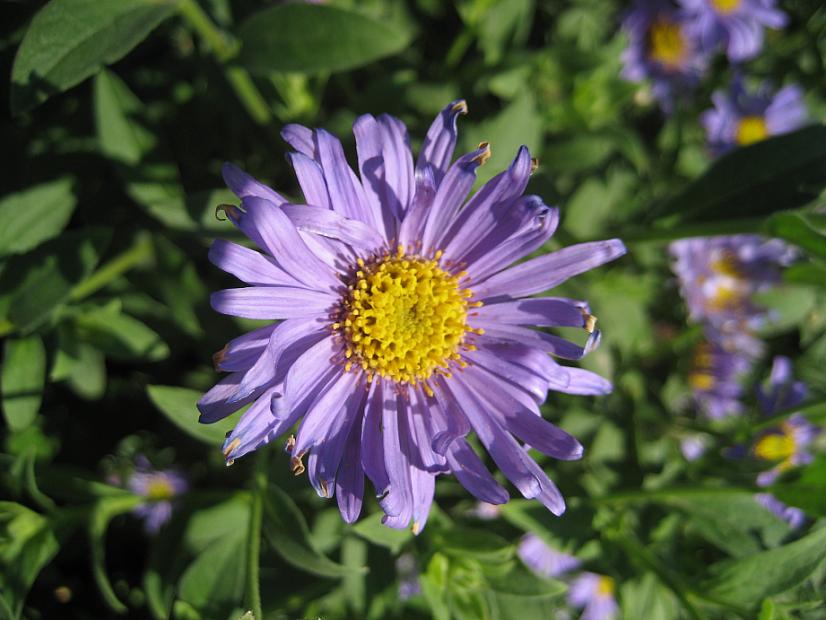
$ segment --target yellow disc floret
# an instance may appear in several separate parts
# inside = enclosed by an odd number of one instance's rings
[[[755,455],[762,460],[773,461],[781,461],[781,466],[790,467],[792,457],[796,454],[797,448],[793,428],[788,424],[783,424],[778,432],[772,432],[762,437],[756,444],[753,449]]]
[[[719,13],[725,15],[732,13],[740,7],[742,0],[712,0],[711,3],[714,9]]]
[[[738,123],[736,134],[736,140],[737,144],[744,146],[761,141],[768,137],[768,128],[765,119],[761,116],[744,116]]]
[[[473,293],[459,284],[465,273],[452,274],[440,266],[441,251],[432,258],[405,255],[400,247],[396,253],[380,256],[367,262],[359,258],[358,267],[341,307],[339,319],[332,327],[343,335],[345,343],[346,370],[359,367],[371,377],[376,374],[400,383],[416,384],[425,381],[436,371],[449,376],[448,367],[451,360],[461,363],[458,351],[465,343],[466,332],[482,333],[467,326],[468,308],[481,306],[481,302],[468,302]]]
[[[687,45],[681,28],[678,23],[661,18],[651,24],[648,34],[649,50],[649,58],[670,69],[675,69],[679,67],[685,58],[687,50]]]
[[[149,481],[147,486],[146,495],[150,500],[157,501],[166,500],[172,498],[175,494],[174,490],[170,481],[163,477],[156,477]]]

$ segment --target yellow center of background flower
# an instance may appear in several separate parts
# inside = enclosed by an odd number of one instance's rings
[[[765,139],[768,135],[768,129],[764,118],[760,116],[746,116],[739,121],[736,136],[736,142],[742,146],[751,144]]]
[[[716,11],[721,14],[729,14],[731,13],[740,7],[742,0],[711,0],[711,4]]]
[[[731,251],[726,251],[720,257],[710,261],[709,268],[717,277],[712,281],[715,283],[714,294],[708,298],[708,307],[713,311],[735,310],[742,303],[747,292],[745,284],[747,280],[742,271],[737,257]]]
[[[152,480],[148,483],[146,495],[150,500],[157,501],[171,499],[174,495],[174,491],[170,482],[164,478],[157,478]]]
[[[598,583],[597,588],[597,595],[601,597],[608,597],[613,596],[615,589],[615,585],[614,580],[610,577],[605,576],[601,576]]]
[[[796,444],[793,431],[787,424],[783,424],[779,433],[770,433],[761,438],[755,445],[753,451],[758,458],[769,461],[783,461],[785,464],[790,465],[790,459],[794,456],[796,449]]]
[[[709,345],[706,343],[699,343],[695,349],[693,357],[693,369],[688,378],[690,387],[695,390],[708,391],[714,388],[716,381],[713,372],[713,366],[714,358]]]
[[[448,376],[447,367],[450,360],[460,361],[458,349],[463,343],[466,332],[483,333],[466,325],[468,308],[482,306],[481,302],[468,302],[471,290],[461,288],[459,281],[467,274],[452,275],[439,266],[440,251],[433,259],[405,256],[400,247],[396,254],[386,255],[371,263],[358,259],[359,268],[343,305],[342,320],[333,325],[334,329],[342,331],[346,342],[346,370],[359,365],[371,378],[375,374],[402,383],[416,384],[427,379],[436,371]],[[426,384],[425,391],[431,393]]]
[[[669,68],[677,68],[684,58],[686,51],[686,43],[679,24],[663,19],[659,19],[650,25],[649,36],[649,55],[651,59]]]

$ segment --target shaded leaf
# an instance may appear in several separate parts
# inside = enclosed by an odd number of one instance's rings
[[[796,213],[782,213],[773,215],[767,222],[765,226],[767,235],[785,240],[804,250],[813,256],[826,260],[826,236],[814,229],[803,215]]]
[[[120,304],[113,305],[78,314],[73,321],[75,332],[79,339],[90,344],[110,357],[120,360],[144,359],[150,361],[159,361],[169,356],[169,348],[156,332],[135,318],[120,312]]]
[[[413,537],[412,532],[406,529],[402,530],[388,527],[382,524],[383,513],[376,513],[364,518],[352,526],[352,530],[357,534],[368,541],[376,545],[388,548],[393,554],[397,554],[406,543]]]
[[[683,191],[653,211],[655,216],[673,216],[676,222],[690,222],[716,220],[728,220],[739,217],[754,217],[801,206],[815,198],[826,185],[826,126],[815,125],[787,134],[773,137],[746,147],[737,149],[717,160],[706,173],[688,185]]]
[[[21,339],[8,339],[5,344],[2,372],[2,401],[4,417],[11,431],[19,431],[30,425],[36,417],[40,407],[46,372],[46,351],[40,336],[32,335]]]
[[[12,254],[25,252],[60,233],[67,224],[76,205],[76,200],[72,190],[72,182],[65,178],[32,187],[26,190],[6,196],[0,202],[0,221],[4,222],[0,230],[0,257]]]
[[[358,67],[399,52],[408,46],[410,33],[353,11],[331,6],[298,3],[269,7],[249,17],[239,28],[237,33],[243,44],[237,62],[251,71],[264,74],[274,71],[316,72],[325,71],[340,71]]]
[[[175,11],[176,0],[51,0],[33,19],[17,52],[12,70],[11,106],[14,113],[22,112],[34,107],[52,95],[66,90],[99,71],[103,65],[111,64],[123,57],[139,43],[159,24]]]
[[[0,293],[8,293],[6,317],[17,329],[24,332],[32,330],[47,320],[58,306],[67,300],[73,287],[91,273],[109,239],[110,232],[102,229],[68,232],[25,255],[11,258],[0,280]]]
[[[270,485],[264,498],[264,513],[263,530],[266,538],[278,554],[286,561],[301,570],[324,577],[339,577],[364,570],[337,564],[315,549],[305,518],[290,496],[275,485]]]
[[[756,554],[734,561],[725,561],[711,566],[711,572],[714,578],[707,586],[714,597],[726,602],[748,608],[754,608],[766,597],[782,592],[799,584],[811,575],[823,561],[826,556],[826,527],[817,530],[790,544]]]
[[[227,432],[231,430],[235,423],[236,416],[232,416],[214,424],[201,424],[198,420],[199,415],[196,404],[203,394],[198,391],[187,388],[157,385],[151,385],[147,387],[147,392],[151,401],[170,421],[187,434],[196,439],[215,446],[223,443]]]

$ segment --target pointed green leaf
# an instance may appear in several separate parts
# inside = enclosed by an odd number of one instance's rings
[[[673,216],[678,222],[704,222],[712,220],[729,220],[740,217],[750,218],[800,206],[814,199],[826,186],[826,125],[813,125],[785,135],[776,136],[749,146],[737,149],[719,159],[701,176],[654,212],[658,216]]]
[[[30,425],[36,417],[40,407],[45,380],[46,368],[46,351],[40,336],[32,335],[21,339],[10,339],[6,340],[2,371],[2,403],[4,417],[11,431],[19,431]]]
[[[725,561],[712,566],[711,573],[716,576],[708,585],[710,593],[717,599],[747,608],[754,608],[765,598],[785,591],[799,584],[811,575],[826,558],[826,527],[823,527],[790,544],[746,557],[735,561]]]
[[[198,420],[199,415],[196,404],[203,394],[202,392],[181,387],[150,385],[147,389],[150,400],[170,421],[183,431],[196,439],[215,446],[221,446],[228,431],[232,429],[237,419],[235,415],[214,424],[201,424]]]
[[[320,576],[331,577],[340,577],[362,569],[339,564],[329,559],[314,547],[305,518],[290,496],[275,485],[270,485],[265,495],[263,528],[265,536],[277,553],[287,562],[300,569]]]
[[[389,24],[343,8],[305,3],[285,3],[265,9],[249,17],[237,30],[242,46],[237,62],[251,71],[265,74],[275,71],[313,72],[330,71],[341,71],[358,67],[406,49],[410,39],[410,33]]]
[[[97,72],[105,65],[111,64],[123,57],[139,43],[159,24],[175,11],[176,0],[52,0],[34,16],[17,53],[12,70],[11,106],[14,113],[20,113],[36,106],[52,95],[67,90]]]
[[[4,222],[0,230],[0,257],[25,252],[60,233],[66,225],[76,205],[76,200],[72,190],[72,182],[68,179],[60,179],[47,183],[41,184],[20,192],[9,195],[0,200],[0,221]]]

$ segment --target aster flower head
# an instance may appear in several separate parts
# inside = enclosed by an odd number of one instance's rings
[[[584,609],[579,620],[610,620],[618,615],[619,609],[615,596],[615,581],[610,577],[588,572],[584,572],[571,583],[568,593],[568,602],[571,606]]]
[[[569,572],[578,568],[581,564],[580,560],[573,556],[556,550],[550,547],[535,534],[529,533],[521,539],[517,551],[520,558],[532,571],[541,576],[551,579],[556,579]]]
[[[747,92],[742,80],[738,75],[733,81],[729,91],[716,91],[712,96],[714,107],[701,114],[701,122],[705,129],[709,146],[713,154],[720,155],[739,146],[749,145],[769,137],[790,132],[803,126],[808,121],[808,114],[803,99],[803,91],[796,85],[787,86],[774,93],[766,83],[753,92]]]
[[[508,493],[491,475],[465,437],[473,430],[504,474],[526,498],[537,498],[555,515],[566,508],[560,492],[520,443],[561,460],[579,459],[583,449],[575,438],[541,417],[539,408],[549,389],[576,394],[604,394],[611,384],[591,372],[558,364],[547,353],[569,360],[581,358],[599,343],[599,333],[586,301],[532,296],[625,253],[620,240],[580,244],[507,267],[542,246],[557,228],[558,211],[523,191],[536,164],[523,146],[511,165],[467,199],[479,168],[491,156],[487,143],[453,161],[458,116],[468,111],[463,100],[450,103],[434,120],[415,165],[404,124],[391,116],[361,116],[354,124],[359,175],[348,164],[340,141],[324,130],[288,125],[281,134],[295,150],[289,156],[304,196],[298,205],[229,164],[224,167],[225,181],[241,200],[241,207],[225,206],[227,217],[260,248],[260,252],[220,240],[209,250],[212,262],[250,286],[216,292],[210,299],[215,310],[234,316],[281,321],[236,338],[214,357],[217,368],[230,373],[200,400],[201,422],[212,423],[249,404],[223,448],[228,463],[299,426],[286,443],[294,473],[305,473],[320,496],[336,496],[343,519],[352,523],[361,511],[365,474],[373,484],[388,526],[420,531],[428,517],[436,475],[452,473],[477,499],[498,505],[507,501]],[[584,346],[530,326],[580,328],[588,336]]]
[[[679,0],[685,12],[690,16],[691,22],[690,31],[704,50],[711,52],[722,46],[731,62],[741,62],[755,57],[762,48],[765,28],[780,29],[787,24],[787,16],[776,7],[776,0]]]
[[[666,0],[636,0],[633,7],[624,17],[622,26],[629,38],[629,45],[623,53],[623,64],[622,77],[633,82],[653,81],[653,94],[666,111],[670,111],[676,95],[694,86],[705,71],[708,63],[708,58],[697,46],[689,31],[689,24],[685,15]]]
[[[759,486],[770,486],[783,473],[812,461],[813,457],[811,451],[812,445],[820,431],[819,427],[811,423],[801,413],[795,413],[775,427],[768,430],[759,437],[752,447],[752,453],[758,460],[774,463],[772,468],[759,474],[757,480]],[[774,359],[768,385],[758,387],[758,399],[765,413],[769,415],[777,411],[800,404],[805,398],[807,391],[803,383],[795,381],[792,375],[791,362],[788,358],[778,356]]]
[[[710,419],[719,419],[742,414],[743,378],[752,366],[752,359],[736,350],[728,350],[720,343],[720,339],[713,330],[708,330],[711,336],[696,345],[692,358],[692,366],[688,379],[696,403],[701,412]]]
[[[781,280],[781,267],[790,263],[795,252],[783,242],[754,235],[742,235],[690,238],[671,242],[670,251],[675,260],[673,268],[678,278],[682,294],[688,305],[690,320],[707,324],[717,330],[720,338],[727,340],[726,346],[757,356],[762,352],[759,342],[751,335],[752,331],[762,326],[769,317],[766,311],[754,303],[753,294],[770,289]]]
[[[186,492],[189,487],[186,477],[180,472],[174,469],[160,470],[153,469],[146,457],[138,457],[135,470],[129,475],[125,485],[132,493],[145,497],[146,501],[140,504],[133,510],[133,514],[144,521],[145,530],[151,534],[157,533],[160,529],[172,516],[174,498]]]

